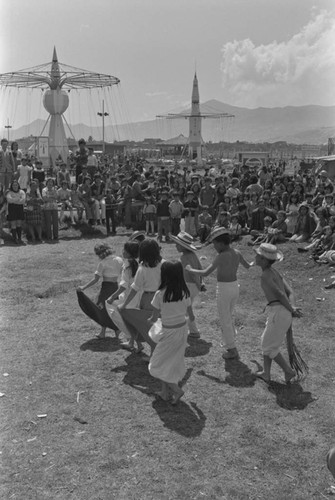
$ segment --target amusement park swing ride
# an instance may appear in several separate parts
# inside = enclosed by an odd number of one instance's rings
[[[109,75],[91,72],[86,70],[67,65],[59,62],[57,57],[56,48],[54,48],[51,64],[48,63],[22,70],[6,73],[0,75],[0,88],[33,89],[39,89],[43,91],[43,105],[45,109],[49,114],[45,124],[39,136],[42,136],[48,124],[49,126],[48,141],[43,143],[43,147],[47,149],[50,162],[54,164],[57,159],[61,158],[65,162],[69,152],[65,129],[65,124],[72,134],[70,127],[64,115],[69,106],[69,93],[73,90],[108,89],[114,86],[118,86],[120,81],[117,77]],[[103,110],[96,114],[102,117],[103,127],[103,144],[104,142],[104,118],[110,114],[105,112],[104,105],[105,99],[102,100]]]

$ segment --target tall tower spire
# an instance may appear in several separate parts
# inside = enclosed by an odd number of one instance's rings
[[[192,99],[191,114],[189,120],[189,142],[190,156],[192,159],[196,158],[199,165],[202,161],[201,146],[203,142],[201,135],[201,125],[200,102],[197,75],[195,71],[193,82],[192,95]]]

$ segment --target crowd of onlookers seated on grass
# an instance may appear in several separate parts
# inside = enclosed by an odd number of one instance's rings
[[[84,140],[80,140],[78,150],[67,164],[61,160],[49,177],[40,162],[24,156],[17,160],[10,183],[0,185],[0,204],[1,232],[7,222],[14,243],[22,243],[22,226],[29,241],[58,241],[59,229],[70,224],[85,224],[90,227],[105,226],[107,234],[115,235],[119,226],[129,229],[144,229],[148,235],[157,235],[158,241],[169,240],[169,234],[178,235],[183,218],[186,232],[205,243],[214,225],[228,227],[234,242],[246,235],[251,235],[247,244],[254,245],[264,242],[276,244],[286,241],[299,243],[298,252],[310,252],[315,261],[324,262],[324,254],[335,249],[335,220],[334,187],[326,172],[322,171],[316,178],[313,174],[300,172],[290,175],[285,172],[285,162],[279,162],[262,167],[258,171],[245,165],[236,166],[231,174],[227,174],[222,170],[206,167],[200,170],[193,164],[182,167],[178,164],[169,168],[153,165],[139,158],[101,161],[87,148]],[[0,157],[0,175],[3,161]]]

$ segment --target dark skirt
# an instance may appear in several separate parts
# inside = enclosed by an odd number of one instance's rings
[[[153,308],[151,304],[155,292],[143,292],[140,303],[140,309],[124,309],[120,311],[120,313],[129,330],[133,333],[136,339],[150,343],[151,343],[150,336],[149,338],[148,333],[152,325],[147,320],[152,316],[152,312]]]
[[[8,211],[7,220],[9,221],[13,221],[24,220],[24,212],[23,205],[14,204],[12,203],[8,203]]]
[[[90,318],[102,327],[106,327],[117,331],[118,328],[111,319],[106,310],[105,305],[105,300],[116,291],[118,287],[118,283],[107,282],[103,282],[99,295],[98,300],[98,304],[94,303],[83,291],[77,290],[77,297],[79,305],[83,312]]]
[[[26,221],[28,225],[37,226],[42,224],[42,212],[41,208],[36,208],[38,209],[28,210],[25,213],[26,217]]]

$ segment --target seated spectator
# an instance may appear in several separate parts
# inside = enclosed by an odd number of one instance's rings
[[[61,187],[57,190],[58,196],[58,201],[61,203],[59,220],[60,224],[62,224],[64,220],[64,217],[65,211],[69,211],[72,224],[74,224],[74,220],[73,211],[71,200],[71,191],[68,187],[68,184],[66,180],[61,181]]]
[[[272,211],[265,207],[265,205],[264,201],[261,197],[258,201],[258,207],[254,210],[253,211],[251,215],[251,220],[250,227],[251,231],[260,231],[262,232],[264,228],[264,218],[267,216],[271,218],[271,223],[275,221],[276,219],[276,214]]]
[[[229,229],[231,237],[231,241],[237,241],[241,238],[242,232],[242,228],[238,221],[238,213],[235,213],[231,215],[231,221],[229,227]]]
[[[78,216],[78,220],[81,221],[83,216],[84,208],[84,206],[81,200],[81,198],[78,186],[76,183],[72,183],[70,188],[71,192],[70,197],[70,201],[72,205],[72,207],[76,209],[77,211]]]
[[[202,211],[199,215],[198,219],[199,225],[198,234],[201,243],[204,243],[207,239],[211,232],[213,221],[211,214],[209,212],[209,207],[205,205],[205,206],[202,207]]]
[[[306,202],[303,202],[299,208],[299,212],[296,227],[292,236],[289,241],[299,243],[310,240],[312,234],[316,227],[316,223],[313,217],[310,212],[310,209]]]
[[[261,230],[251,230],[250,233],[253,239],[252,243],[249,240],[248,245],[249,245],[253,246],[268,242],[270,236],[269,231],[271,228],[272,222],[272,218],[269,216],[265,216],[264,221],[263,229]]]
[[[269,237],[267,242],[275,245],[286,241],[287,233],[287,225],[285,221],[286,217],[286,212],[280,209],[277,213],[277,220],[272,223],[271,227],[268,231]]]

